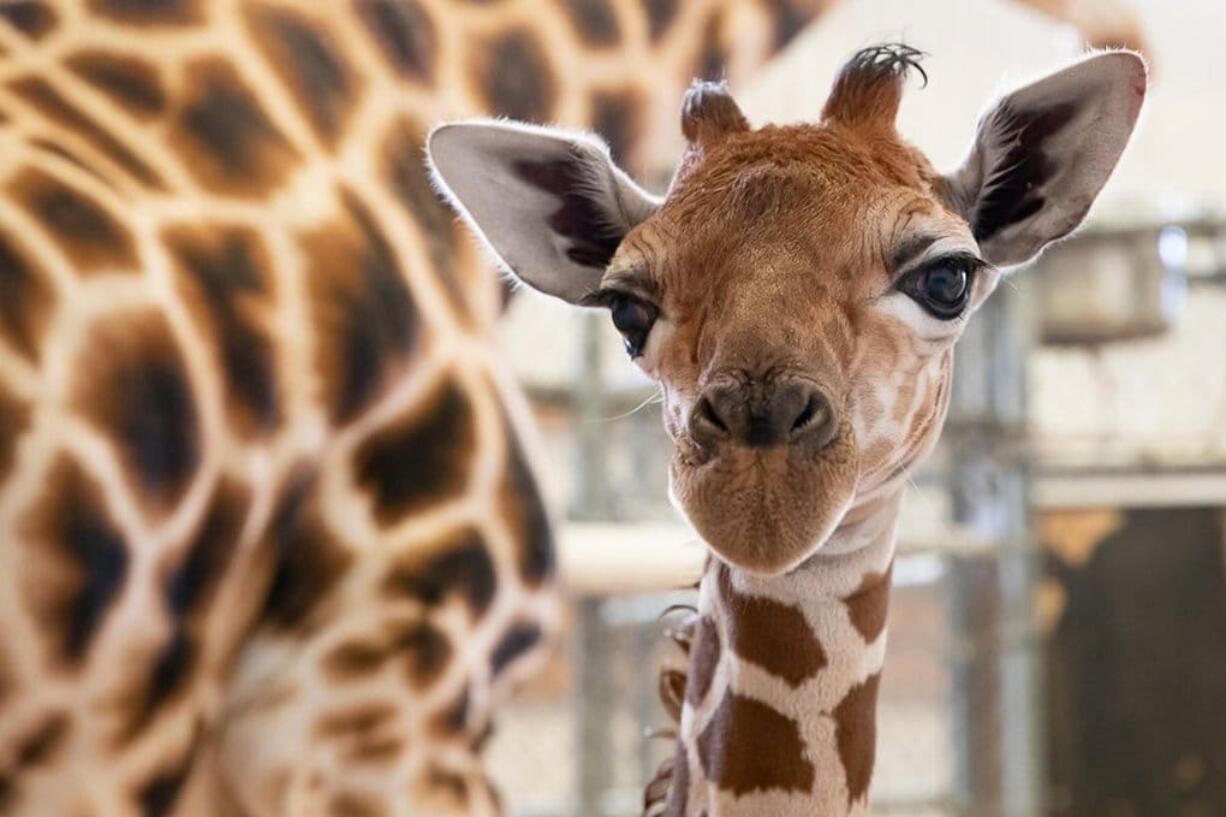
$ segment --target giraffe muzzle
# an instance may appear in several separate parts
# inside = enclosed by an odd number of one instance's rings
[[[769,448],[779,446],[802,446],[815,452],[828,446],[838,433],[839,421],[833,402],[823,389],[802,378],[788,378],[764,383],[731,381],[717,383],[705,389],[692,410],[689,423],[690,433],[701,446],[708,449],[726,443],[752,448]]]

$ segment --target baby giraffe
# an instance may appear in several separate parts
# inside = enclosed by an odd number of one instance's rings
[[[895,119],[907,73],[918,69],[918,51],[893,44],[860,51],[842,68],[817,123],[752,128],[723,85],[697,84],[683,102],[682,127],[688,146],[665,197],[648,195],[611,162],[603,144],[589,136],[490,120],[449,124],[434,130],[428,148],[439,186],[511,274],[535,288],[578,305],[607,307],[633,361],[663,386],[665,425],[675,444],[670,470],[671,496],[714,554],[702,579],[665,814],[671,817],[837,817],[866,814],[875,747],[875,707],[885,648],[885,622],[899,502],[908,475],[937,440],[948,402],[954,345],[970,317],[997,286],[1005,269],[1025,262],[1080,224],[1127,144],[1146,91],[1146,65],[1130,51],[1097,53],[1006,96],[985,114],[962,166],[944,175],[896,133]]]

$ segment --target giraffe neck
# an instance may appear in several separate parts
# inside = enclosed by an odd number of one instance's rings
[[[665,813],[669,817],[753,815],[819,815],[837,817],[867,813],[868,790],[874,759],[877,690],[885,652],[885,623],[898,508],[898,493],[854,510],[820,553],[786,576],[757,578],[712,559],[702,579],[669,801]]]

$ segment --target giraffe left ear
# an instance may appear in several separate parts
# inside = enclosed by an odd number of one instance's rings
[[[642,189],[613,163],[606,145],[593,136],[496,120],[443,124],[428,136],[428,153],[437,186],[511,273],[537,290],[579,304],[598,287],[606,267],[627,232],[654,212],[660,202]]]
[[[1032,259],[1046,244],[1065,236],[1079,225],[1115,167],[1130,138],[1147,90],[1146,63],[1133,52],[1117,51],[1096,54],[1007,95],[981,119],[975,141],[961,167],[942,180],[946,203],[967,220],[986,260],[998,266],[1017,265]]]

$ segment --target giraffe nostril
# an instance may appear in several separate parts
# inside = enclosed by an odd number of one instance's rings
[[[729,433],[729,427],[719,415],[711,401],[708,398],[704,397],[699,401],[695,411],[695,417],[700,420],[708,424],[719,431],[725,434]]]
[[[792,431],[795,433],[803,430],[813,423],[821,419],[820,415],[824,414],[825,410],[824,402],[815,396],[811,396],[808,400],[802,412],[797,416],[792,425]]]
[[[791,439],[794,444],[802,441],[820,448],[828,444],[836,435],[838,423],[830,400],[824,393],[815,390],[810,392],[802,409],[794,418],[791,428]]]

